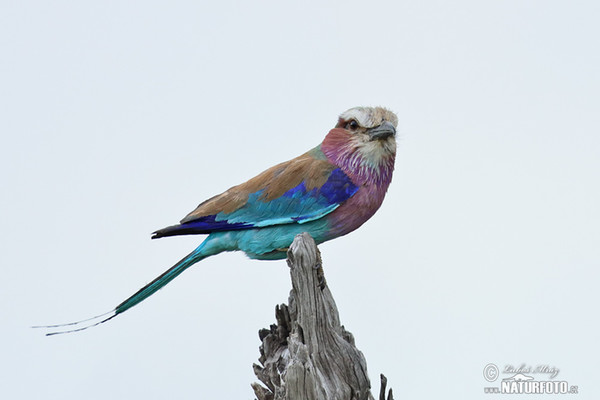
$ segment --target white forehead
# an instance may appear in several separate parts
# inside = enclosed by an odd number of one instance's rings
[[[383,121],[387,121],[391,123],[395,126],[397,126],[397,118],[394,113],[384,108],[378,107],[356,107],[348,110],[341,114],[340,118],[347,121],[353,119],[357,121],[359,125],[365,128],[372,128],[380,125]]]

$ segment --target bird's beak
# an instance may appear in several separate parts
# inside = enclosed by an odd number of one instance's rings
[[[373,140],[382,140],[387,138],[396,134],[396,130],[393,124],[389,122],[385,121],[380,125],[376,127],[372,128],[367,131],[372,141]]]

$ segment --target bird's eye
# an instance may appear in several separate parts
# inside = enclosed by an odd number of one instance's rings
[[[347,123],[345,128],[352,131],[356,131],[359,127],[359,125],[356,120],[352,120]]]

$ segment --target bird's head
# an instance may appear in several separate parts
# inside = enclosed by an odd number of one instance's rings
[[[339,116],[338,123],[335,128],[341,128],[346,130],[350,133],[355,134],[364,141],[380,140],[390,138],[394,138],[398,121],[397,116],[391,111],[385,108],[379,107],[355,107],[346,111]]]
[[[322,145],[323,152],[338,165],[345,165],[347,169],[351,169],[363,175],[370,171],[378,175],[391,175],[395,158],[396,148],[396,129],[398,122],[397,116],[390,110],[380,107],[356,107],[343,112],[339,117],[337,125],[329,132]]]
[[[396,115],[388,109],[380,107],[356,107],[348,110],[340,115],[336,127],[346,130],[350,135],[350,139],[367,158],[376,158],[374,160],[381,156],[395,154],[396,148],[396,142],[395,137],[398,120]]]

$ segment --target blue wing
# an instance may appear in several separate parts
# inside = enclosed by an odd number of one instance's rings
[[[204,234],[213,232],[256,228],[282,224],[297,223],[301,224],[321,218],[333,211],[360,189],[342,170],[327,163],[328,168],[323,171],[327,176],[323,184],[316,186],[312,185],[315,174],[311,174],[296,185],[286,190],[276,198],[269,198],[267,191],[277,190],[277,184],[290,181],[285,177],[291,172],[283,170],[279,173],[273,173],[273,181],[262,188],[246,195],[243,202],[239,200],[243,187],[236,187],[200,205],[197,210],[214,209],[213,203],[221,204],[221,211],[209,213],[194,211],[183,220],[181,224],[165,228],[155,232],[153,238],[176,235],[195,234]],[[232,209],[231,204],[236,201],[243,204]]]

